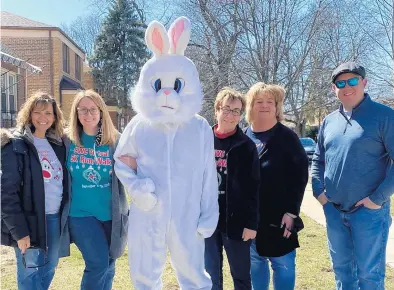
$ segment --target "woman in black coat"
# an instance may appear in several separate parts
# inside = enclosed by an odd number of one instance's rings
[[[215,156],[218,178],[218,186],[219,218],[217,228],[211,237],[205,239],[205,268],[212,280],[212,290],[223,290],[223,249],[225,249],[235,290],[252,290],[250,271],[251,267],[250,250],[251,241],[255,238],[258,224],[258,205],[260,170],[259,162],[255,145],[242,131],[238,126],[240,119],[245,107],[244,97],[238,92],[225,86],[217,95],[214,106],[215,116],[218,122],[213,127]]]
[[[299,247],[297,232],[302,224],[299,214],[304,192],[308,179],[308,161],[307,156],[296,134],[291,130],[279,122],[283,117],[283,104],[285,92],[283,88],[277,85],[269,85],[260,82],[251,87],[246,97],[247,104],[246,111],[246,118],[250,125],[244,132],[255,142],[259,154],[261,179],[260,190],[260,220],[257,235],[251,246],[251,270],[252,282],[254,290],[268,289],[270,280],[268,266],[270,261],[273,272],[273,280],[274,288],[280,290],[294,289],[295,283],[295,249]]]
[[[1,154],[1,244],[14,247],[16,256],[18,289],[48,289],[54,276],[59,257],[60,237],[62,231],[60,221],[67,214],[63,209],[65,203],[68,199],[67,184],[67,174],[65,166],[66,150],[61,137],[63,133],[63,119],[62,114],[54,98],[44,93],[38,92],[27,100],[18,114],[16,130],[12,134],[4,129],[1,132],[2,149]]]

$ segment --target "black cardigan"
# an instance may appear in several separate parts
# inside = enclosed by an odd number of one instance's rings
[[[243,133],[241,129],[237,125],[237,130],[233,137],[234,141],[228,152],[227,161],[226,205],[226,233],[229,239],[242,240],[242,234],[245,227],[252,230],[257,230],[258,226],[259,204],[258,200],[259,196],[260,172],[259,163],[256,146],[253,141]]]
[[[260,172],[261,176],[260,193],[260,219],[256,242],[257,250],[260,256],[275,257],[282,256],[290,252],[299,247],[298,236],[293,232],[289,239],[283,237],[284,230],[281,226],[283,215],[287,212],[298,216],[306,185],[308,181],[308,159],[305,151],[300,142],[298,137],[292,130],[280,123],[278,123],[273,135],[266,145],[260,157]]]

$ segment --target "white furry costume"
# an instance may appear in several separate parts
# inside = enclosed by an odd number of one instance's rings
[[[122,136],[115,154],[115,172],[131,196],[132,202],[130,209],[128,238],[130,271],[134,286],[138,289],[162,289],[161,275],[166,261],[167,248],[170,253],[172,263],[182,289],[211,289],[211,281],[204,269],[204,238],[210,237],[216,228],[219,214],[217,176],[214,155],[214,142],[212,130],[206,120],[195,114],[200,110],[203,94],[195,65],[183,55],[190,37],[190,21],[182,16],[172,24],[167,35],[163,25],[155,21],[148,26],[144,40],[155,55],[143,67],[132,101],[133,107],[138,113],[127,126]],[[118,159],[121,155],[128,155],[137,159],[138,166],[137,173]]]

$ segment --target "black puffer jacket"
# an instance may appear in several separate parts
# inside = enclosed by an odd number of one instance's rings
[[[5,129],[1,129],[1,209],[1,244],[8,246],[17,246],[17,240],[29,235],[30,237],[31,245],[45,249],[47,248],[46,235],[45,200],[44,182],[41,165],[37,151],[34,145],[33,137],[30,128],[26,127],[23,131],[16,131],[12,134]],[[49,130],[47,138],[62,166],[64,175],[63,182],[63,194],[62,205],[60,211],[62,213],[63,205],[68,198],[67,173],[65,165],[66,156],[65,147],[61,139],[57,138]]]

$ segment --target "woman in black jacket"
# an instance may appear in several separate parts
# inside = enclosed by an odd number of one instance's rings
[[[291,130],[279,122],[283,119],[283,104],[285,92],[283,88],[277,85],[270,85],[260,82],[251,87],[246,97],[246,118],[250,125],[244,132],[255,142],[259,154],[261,179],[260,192],[260,220],[256,238],[251,244],[251,268],[252,282],[254,290],[266,290],[269,286],[269,261],[273,270],[273,280],[274,288],[280,290],[294,289],[295,283],[295,249],[299,247],[297,232],[302,222],[299,216],[300,208],[308,178],[308,161],[307,156],[296,134]]]
[[[260,173],[257,152],[254,144],[242,131],[238,126],[240,119],[245,107],[245,100],[241,94],[229,88],[223,88],[218,94],[214,106],[216,118],[219,122],[213,127],[215,155],[219,185],[218,192],[219,210],[220,214],[217,229],[210,238],[205,239],[205,266],[212,279],[212,290],[223,290],[223,277],[222,273],[223,257],[222,253],[224,248],[227,255],[235,290],[246,290],[251,289],[250,264],[250,241],[255,238],[258,224],[258,204]]]
[[[2,133],[1,172],[1,244],[14,247],[16,253],[18,289],[48,289],[53,278],[58,261],[59,253],[61,228],[60,223],[63,205],[68,200],[67,187],[67,175],[65,165],[66,153],[61,137],[63,133],[63,119],[62,114],[54,98],[44,93],[39,92],[30,97],[23,106],[17,117],[17,127],[13,134],[3,129]]]

